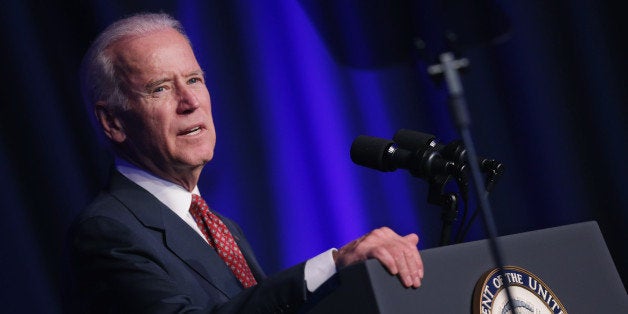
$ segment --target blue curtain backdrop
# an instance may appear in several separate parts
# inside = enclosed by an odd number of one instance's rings
[[[428,185],[403,171],[384,173],[353,165],[348,150],[355,136],[363,134],[391,139],[396,129],[407,128],[432,133],[445,143],[458,138],[448,112],[446,86],[428,76],[426,69],[446,47],[443,32],[454,28],[460,37],[455,51],[468,58],[472,66],[461,74],[472,118],[472,130],[479,153],[502,161],[507,168],[490,197],[500,234],[504,235],[596,219],[625,282],[628,260],[626,251],[628,212],[627,167],[628,118],[624,20],[617,5],[608,1],[496,1],[498,11],[454,1],[335,1],[121,1],[37,1],[7,0],[0,11],[1,57],[0,166],[2,202],[0,269],[0,303],[6,313],[62,313],[65,233],[74,216],[93,198],[105,180],[112,158],[98,143],[79,96],[77,72],[81,57],[96,34],[117,18],[140,11],[164,11],[180,19],[188,31],[200,62],[207,74],[218,135],[215,158],[206,168],[198,185],[212,207],[241,223],[267,272],[272,273],[333,247],[338,247],[372,229],[386,224],[400,233],[416,232],[421,236],[420,249],[437,247],[441,225],[439,208],[426,202]],[[507,28],[509,37],[495,45],[468,45],[502,33]],[[484,228],[478,219],[465,241],[485,238]],[[415,38],[422,38],[427,48],[419,52],[412,49]],[[442,12],[460,5],[465,9]]]

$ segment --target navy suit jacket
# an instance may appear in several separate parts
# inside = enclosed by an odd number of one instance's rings
[[[240,228],[230,219],[220,216],[231,231],[249,264],[259,284],[245,290],[214,250],[188,225],[179,217],[151,194],[116,171],[112,171],[109,185],[77,219],[70,232],[73,266],[77,279],[77,289],[80,294],[81,311],[101,313],[164,313],[193,312],[258,313],[291,312],[303,304],[307,296],[304,278],[304,262],[270,277],[265,276]]]

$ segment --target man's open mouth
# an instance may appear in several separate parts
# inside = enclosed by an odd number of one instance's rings
[[[184,131],[179,133],[179,135],[186,136],[190,136],[195,135],[201,132],[202,130],[201,126],[197,126],[190,129],[184,130]]]

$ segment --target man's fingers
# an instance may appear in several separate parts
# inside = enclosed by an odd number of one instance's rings
[[[408,241],[413,245],[415,246],[418,245],[419,239],[418,235],[411,233],[402,238]]]
[[[423,265],[418,251],[412,251],[405,254],[407,264],[409,265],[409,270],[410,274],[409,275],[411,279],[411,285],[416,288],[417,288],[421,285],[421,281],[423,277]]]
[[[416,244],[416,236],[409,236],[408,239],[397,236],[393,240],[388,242],[379,248],[386,248],[380,251],[378,255],[373,256],[381,261],[384,266],[393,274],[398,276],[405,287],[419,287],[421,283],[422,273],[422,264]],[[394,264],[389,264],[389,261],[384,257],[389,255],[392,256]]]
[[[398,254],[395,259],[397,266],[399,269],[399,273],[398,275],[404,286],[409,287],[414,285],[413,272],[413,266],[409,263],[408,258],[402,249]]]
[[[403,240],[409,243],[404,253],[408,267],[409,275],[410,280],[406,279],[404,282],[410,281],[411,283],[407,286],[419,287],[424,274],[423,269],[423,265],[422,260],[418,251],[417,246],[419,239],[418,235],[413,233],[407,235],[403,237]]]

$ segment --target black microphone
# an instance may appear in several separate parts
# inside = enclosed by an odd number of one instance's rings
[[[360,135],[354,141],[351,146],[350,153],[352,161],[359,165],[386,172],[393,171],[400,168],[409,170],[413,176],[429,180],[439,175],[459,175],[459,169],[453,162],[446,160],[435,150],[429,148],[412,151],[398,147],[395,142],[381,138]]]
[[[438,151],[444,158],[459,165],[463,165],[467,163],[467,151],[461,140],[455,140],[446,145],[438,143],[434,135],[406,129],[400,129],[394,135],[393,140],[401,147],[412,151],[422,149],[427,146],[432,147]],[[487,173],[493,172],[493,176],[499,176],[504,172],[504,167],[502,163],[494,159],[490,159],[482,157],[478,157],[480,168],[482,172]]]

